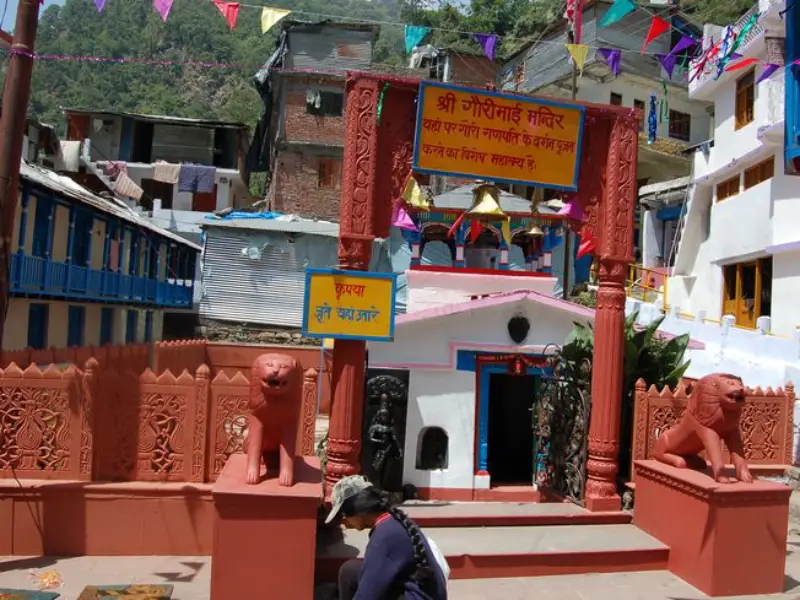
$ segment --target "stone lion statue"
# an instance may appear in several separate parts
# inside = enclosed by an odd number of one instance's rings
[[[696,383],[680,422],[660,435],[656,442],[654,456],[656,460],[678,468],[688,468],[705,469],[706,463],[698,454],[704,449],[711,465],[712,477],[719,482],[728,482],[729,478],[724,475],[724,459],[721,441],[725,442],[734,466],[737,480],[750,484],[753,480],[745,459],[739,424],[745,397],[745,388],[740,378],[729,374],[711,374],[702,378]]]
[[[247,459],[246,483],[253,485],[259,483],[262,458],[269,475],[270,466],[274,467],[277,458],[279,486],[292,486],[294,482],[294,463],[302,400],[302,372],[296,360],[289,355],[269,353],[259,356],[253,363],[251,373],[250,412],[248,419],[248,431],[245,447]]]

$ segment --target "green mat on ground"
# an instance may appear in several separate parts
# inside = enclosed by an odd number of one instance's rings
[[[58,593],[46,591],[14,589],[8,589],[0,588],[0,600],[54,600],[60,596]]]
[[[117,597],[127,598],[129,600],[170,600],[173,592],[173,585],[148,584],[133,584],[129,585],[105,586],[86,586],[77,600],[92,600]]]

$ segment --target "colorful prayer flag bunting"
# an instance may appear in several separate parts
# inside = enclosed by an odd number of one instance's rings
[[[666,55],[660,54],[656,54],[656,57],[668,75],[671,80],[673,72],[676,65],[677,55],[670,54]]]
[[[613,4],[608,9],[598,25],[601,27],[606,27],[622,19],[623,17],[636,9],[636,5],[630,0],[615,0]]]
[[[156,10],[164,23],[167,19],[173,4],[173,0],[153,0],[153,6]]]
[[[406,53],[410,54],[413,49],[423,41],[426,36],[430,33],[431,28],[426,26],[410,25],[404,25],[404,32]]]
[[[599,48],[598,51],[607,63],[612,73],[615,77],[618,76],[621,70],[621,60],[622,54],[620,49],[604,48]]]
[[[691,36],[683,35],[679,41],[671,50],[668,56],[676,55],[682,51],[689,48],[697,43]]]
[[[581,75],[582,75],[584,65],[588,54],[589,46],[584,44],[566,44],[567,50],[574,61]]]
[[[759,77],[756,81],[756,85],[757,84],[769,78],[776,71],[780,68],[780,65],[775,64],[771,63],[767,63],[764,65],[764,69]]]
[[[670,29],[670,24],[659,16],[653,16],[648,34],[642,47],[641,53],[644,53],[649,44]]]
[[[224,2],[220,0],[214,0],[214,3],[225,18],[228,23],[231,30],[235,29],[239,11],[241,5],[237,2]]]
[[[262,34],[266,33],[269,29],[285,17],[289,15],[292,11],[288,10],[268,7],[263,7],[261,13],[261,28]]]
[[[499,37],[495,34],[474,33],[473,36],[480,45],[484,53],[489,59],[490,61],[494,61],[496,46]]]
[[[735,63],[729,64],[725,67],[724,71],[732,71],[741,69],[758,62],[758,59],[752,57],[748,58],[745,58]]]
[[[105,4],[105,0],[94,0],[94,3],[99,14],[100,13],[101,13],[103,9]],[[43,3],[43,0],[40,0],[41,3]]]

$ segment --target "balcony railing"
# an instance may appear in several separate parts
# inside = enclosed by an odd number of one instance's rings
[[[188,281],[189,285],[183,285],[177,282],[155,280],[149,278],[93,269],[83,266],[25,255],[13,254],[11,258],[11,292],[16,293],[98,301],[155,305],[167,307],[190,308],[193,303],[193,281]]]
[[[717,56],[706,61],[701,72],[689,82],[689,92],[690,94],[715,77],[718,71],[717,60]],[[760,23],[756,23],[747,33],[738,48],[738,52],[742,52],[753,40],[763,33],[763,28]],[[753,15],[758,13],[760,5],[756,4],[733,25],[733,32],[738,35]],[[693,76],[696,71],[696,67],[700,59],[696,59],[691,62],[690,73]]]

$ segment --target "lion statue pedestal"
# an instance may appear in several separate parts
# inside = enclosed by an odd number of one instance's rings
[[[666,563],[669,570],[706,594],[713,596],[773,594],[783,591],[788,524],[790,487],[752,478],[745,459],[739,428],[739,417],[748,392],[737,376],[714,374],[703,378],[695,385],[680,423],[658,436],[654,454],[655,460],[639,460],[634,462],[634,480],[636,492],[634,519],[637,526],[670,548]],[[734,470],[726,473],[722,444],[727,444]],[[699,455],[704,451],[711,466],[710,475],[706,472],[706,461]]]

